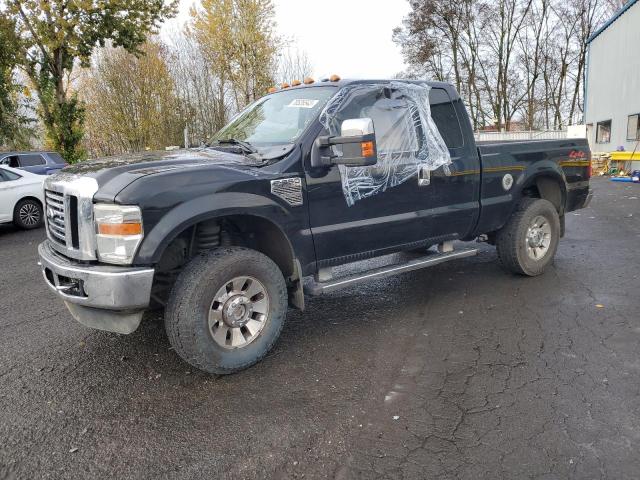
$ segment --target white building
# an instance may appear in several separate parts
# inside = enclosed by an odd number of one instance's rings
[[[602,27],[587,40],[588,48],[585,87],[585,122],[587,126],[587,136],[592,151],[596,153],[611,152],[622,149],[627,152],[628,160],[635,160],[632,168],[640,170],[640,90],[640,0],[630,0]],[[635,149],[636,153],[630,158]]]

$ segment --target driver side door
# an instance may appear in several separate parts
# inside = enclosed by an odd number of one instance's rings
[[[418,246],[425,243],[428,231],[423,214],[425,190],[419,183],[417,168],[413,165],[403,165],[402,152],[406,151],[406,157],[412,156],[410,150],[417,150],[419,134],[415,129],[420,127],[416,122],[408,101],[388,90],[373,85],[369,91],[364,90],[340,109],[340,119],[371,118],[374,124],[378,154],[378,164],[368,167],[349,167],[333,165],[326,167],[311,167],[310,152],[305,160],[307,190],[311,232],[313,236],[318,267],[330,266],[393,252],[414,244]],[[319,135],[328,135],[327,130],[323,130]]]

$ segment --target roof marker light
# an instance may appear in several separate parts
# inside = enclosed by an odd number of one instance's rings
[[[278,89],[275,87],[271,87],[268,89],[268,93],[273,93],[277,91]]]
[[[337,82],[341,80],[340,76],[334,74],[328,79],[332,82]]]
[[[295,87],[296,86],[302,85],[301,84],[300,80],[295,79],[295,80],[292,81],[291,85]]]
[[[287,83],[285,82],[281,84],[281,88],[284,89],[288,88],[291,86]]]
[[[304,84],[307,85],[314,83],[314,79],[310,77],[306,77],[305,79],[304,77]]]

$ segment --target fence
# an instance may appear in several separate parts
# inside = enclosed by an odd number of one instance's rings
[[[475,132],[474,134],[476,141],[490,141],[492,142],[507,141],[547,139],[563,139],[567,138],[567,130],[547,130],[545,131],[519,131],[497,132]]]

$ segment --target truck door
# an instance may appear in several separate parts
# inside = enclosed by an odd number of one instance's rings
[[[389,162],[398,162],[398,157],[384,154],[404,150],[418,150],[418,132],[408,101],[390,90],[382,96],[380,86],[371,86],[369,92],[360,88],[361,94],[340,108],[340,119],[361,118],[371,118],[374,124],[379,159],[377,165],[369,167],[340,167],[336,166],[311,168],[309,157],[305,159],[306,178],[311,230],[313,235],[317,260],[321,266],[342,263],[372,256],[424,241],[428,236],[423,210],[428,204],[425,197],[426,190],[419,185],[416,167],[407,175],[408,170],[387,169]],[[349,192],[344,180],[345,168],[354,168],[349,175],[362,174],[358,192]],[[397,183],[389,176],[406,174]],[[326,135],[329,131],[325,130],[320,135]]]
[[[400,183],[386,181],[384,190],[380,188],[380,174],[393,175],[394,169],[385,169],[385,162],[397,161],[384,155],[384,152],[417,149],[422,127],[405,99],[393,92],[387,97],[379,97],[379,87],[372,87],[372,95],[362,96],[345,106],[341,114],[345,118],[373,118],[379,156],[378,166],[366,167],[364,182],[371,181],[371,192],[352,202],[353,196],[345,192],[344,173],[336,166],[311,169],[309,157],[305,162],[311,231],[314,239],[317,259],[320,266],[342,263],[446,239],[462,238],[474,229],[479,213],[479,191],[480,167],[471,127],[462,102],[458,99],[453,102],[445,88],[432,88],[429,93],[431,115],[449,150],[451,161],[448,171],[441,167],[433,171],[414,171]]]

